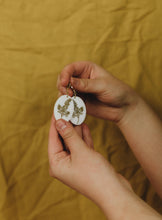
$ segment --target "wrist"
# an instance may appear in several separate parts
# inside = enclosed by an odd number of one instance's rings
[[[136,206],[136,202],[134,198],[135,197],[134,192],[130,192],[130,191],[123,188],[124,187],[120,187],[114,190],[110,189],[109,188],[109,192],[104,192],[104,196],[101,201],[100,204],[98,204],[101,209],[105,215],[108,219],[116,220],[120,220],[129,219],[127,218],[128,216],[130,217],[128,213],[130,213],[131,208],[131,204],[132,204],[134,208]],[[130,219],[132,219],[131,217]]]
[[[104,213],[108,219],[116,220],[120,219],[126,219],[122,217],[126,216],[125,215],[125,212],[129,206],[135,195],[135,193],[129,187],[125,187],[125,183],[124,185],[120,183],[119,179],[114,176],[110,179],[109,179],[105,182],[104,180],[103,183],[102,188],[99,189],[99,193],[96,194],[98,195],[92,198],[93,202],[95,202],[100,208]]]
[[[116,123],[119,128],[122,128],[123,125],[127,123],[127,122],[134,113],[135,112],[138,110],[139,106],[144,102],[142,98],[132,89],[130,89],[130,91],[128,93],[126,104],[123,106],[121,111],[122,111],[121,115],[120,120]]]
[[[118,220],[125,220],[129,219],[134,220],[138,219],[147,220],[151,219],[149,220],[155,219],[160,220],[161,218],[160,214],[158,213],[140,198],[132,191],[124,189],[121,188],[118,192],[117,190],[110,198],[105,192],[105,197],[102,202],[99,206],[104,213],[107,218],[107,219]]]

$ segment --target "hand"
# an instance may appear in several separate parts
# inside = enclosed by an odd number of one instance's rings
[[[154,211],[147,206],[143,201],[138,199],[136,195],[133,192],[128,182],[121,176],[116,173],[113,168],[104,158],[104,157],[97,152],[93,148],[93,144],[89,129],[87,125],[83,124],[80,126],[73,127],[70,123],[63,120],[55,121],[55,117],[52,117],[51,125],[49,135],[49,140],[48,151],[50,170],[50,175],[55,178],[61,181],[67,185],[81,193],[96,203],[103,211],[108,218],[109,219],[136,219],[137,217],[140,219],[148,219],[149,215],[154,216]],[[64,151],[62,143],[59,134],[63,139],[65,144],[68,151]],[[159,217],[154,219],[160,219]]]
[[[129,185],[125,179],[117,175],[113,168],[102,155],[95,151],[93,147],[93,143],[88,126],[85,123],[80,126],[72,127],[71,123],[61,120],[55,121],[54,115],[52,118],[50,130],[49,135],[49,143],[48,150],[50,169],[50,175],[58,179],[74,189],[88,197],[94,201],[98,201],[102,195],[104,196],[102,191],[104,186],[106,188],[109,184],[109,190],[112,182],[112,185],[114,185],[114,181],[120,185],[124,184],[124,186],[129,187]],[[61,135],[68,150],[68,152],[63,150],[63,145],[59,137],[59,133]]]
[[[87,113],[100,118],[107,119],[111,120],[115,122],[120,122],[129,108],[135,106],[138,100],[138,95],[130,87],[114,77],[109,73],[102,68],[91,62],[87,62],[81,61],[83,62],[77,62],[66,66],[62,71],[58,79],[57,86],[61,93],[62,94],[66,94],[66,87],[70,81],[75,90],[81,93],[85,93],[84,97],[86,104],[87,109]],[[69,95],[72,95],[72,90],[69,90]]]
[[[88,126],[85,123],[80,126],[73,127],[71,123],[61,120],[55,121],[54,115],[52,118],[51,126],[49,134],[49,144],[48,149],[50,169],[50,175],[58,179],[67,185],[88,197],[94,201],[98,202],[103,196],[103,188],[114,184],[115,180],[119,185],[121,184],[114,170],[110,164],[106,161],[102,155],[101,155],[93,149],[93,143]],[[63,146],[61,141],[59,137],[59,133],[63,139],[68,152],[63,150]]]

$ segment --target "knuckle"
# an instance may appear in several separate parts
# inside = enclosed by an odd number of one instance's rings
[[[105,77],[104,79],[100,79],[99,83],[102,85],[103,90],[105,90],[107,87],[109,83],[109,82]]]
[[[66,153],[67,152],[64,151],[60,152],[54,155],[54,160],[55,164],[57,164],[63,159],[66,157]]]
[[[86,90],[88,87],[88,81],[84,79],[81,79],[81,82],[82,88]]]
[[[64,132],[63,137],[64,135],[64,139],[68,139],[72,137],[73,135],[73,129],[70,127],[69,127],[65,129]]]

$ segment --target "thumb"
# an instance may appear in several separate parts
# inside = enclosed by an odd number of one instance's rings
[[[71,85],[77,90],[84,93],[99,93],[104,91],[106,86],[106,84],[105,80],[101,79],[90,79],[76,78],[72,77],[71,80]]]
[[[63,139],[65,143],[65,144],[68,148],[70,151],[71,152],[77,152],[84,149],[82,148],[87,146],[86,145],[84,141],[82,139],[78,134],[72,125],[68,122],[64,120],[60,119],[56,121],[56,128],[59,133]]]

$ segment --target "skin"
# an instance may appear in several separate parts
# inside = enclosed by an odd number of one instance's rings
[[[130,87],[114,77],[102,68],[91,62],[76,62],[65,67],[58,78],[57,86],[61,94],[66,94],[66,88],[70,80],[72,85],[81,95],[84,99],[86,104],[88,114],[109,120],[114,121],[123,133],[135,155],[160,196],[162,196],[162,177],[161,173],[162,167],[162,136],[161,138],[162,126],[160,120],[142,99]],[[49,140],[48,151],[51,176],[58,179],[70,187],[81,193],[96,203],[103,211],[108,219],[153,219],[162,219],[160,215],[140,199],[136,196],[127,180],[123,177],[115,172],[114,168],[111,165],[104,157],[94,150],[93,143],[88,126],[84,124],[73,127],[70,123],[62,120],[55,121],[54,115],[51,121],[51,125],[49,135]],[[63,138],[67,151],[64,151],[59,135]],[[73,94],[72,90],[68,90],[70,96]]]

